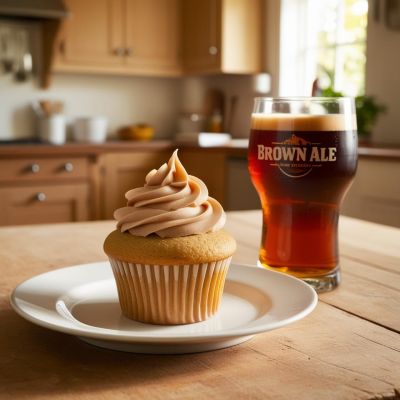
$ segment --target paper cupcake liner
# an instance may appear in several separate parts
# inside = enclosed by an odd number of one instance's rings
[[[147,323],[168,325],[193,323],[205,320],[215,314],[219,307],[231,258],[231,257],[216,262],[188,265],[154,265],[129,263],[110,258],[112,268],[117,286],[120,305],[123,313],[127,318]]]

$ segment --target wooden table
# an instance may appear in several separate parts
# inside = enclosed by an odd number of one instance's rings
[[[0,228],[0,399],[135,399],[139,398],[160,399],[351,399],[400,398],[400,394],[395,395],[395,389],[400,390],[400,230],[343,217],[340,224],[341,260],[343,271],[343,282],[339,289],[321,296],[316,310],[303,320],[289,327],[259,335],[247,343],[224,350],[199,354],[172,356],[152,356],[115,352],[92,347],[74,337],[41,328],[25,321],[13,312],[9,304],[9,294],[18,283],[39,273],[70,265],[105,259],[102,248],[103,239],[115,224],[111,221],[68,224]],[[242,263],[256,262],[260,233],[261,215],[258,211],[230,213],[228,218],[227,229],[233,233],[239,244],[235,261]]]

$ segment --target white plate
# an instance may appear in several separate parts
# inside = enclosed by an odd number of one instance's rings
[[[29,321],[47,328],[74,335],[91,344],[111,349],[141,353],[171,354],[200,352],[228,347],[248,340],[255,334],[283,327],[304,317],[314,309],[317,303],[317,295],[312,288],[300,280],[283,274],[259,268],[234,264],[230,266],[220,309],[217,315],[207,321],[188,325],[166,326],[145,324],[133,321],[122,316],[119,306],[116,287],[109,262],[99,262],[55,270],[32,278],[19,285],[12,293],[11,303],[16,312]]]

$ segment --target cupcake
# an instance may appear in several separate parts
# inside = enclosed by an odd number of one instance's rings
[[[121,310],[126,317],[140,322],[166,325],[194,323],[205,320],[215,314],[219,308],[227,272],[232,256],[236,249],[236,242],[228,233],[222,230],[226,219],[225,213],[219,202],[208,195],[207,187],[201,180],[188,174],[179,160],[176,149],[167,164],[163,164],[159,169],[150,171],[146,177],[144,186],[126,192],[127,206],[116,210],[114,216],[117,221],[117,229],[106,238],[103,251],[108,255],[116,282]]]

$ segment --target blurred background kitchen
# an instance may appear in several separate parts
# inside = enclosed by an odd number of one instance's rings
[[[173,149],[180,147],[180,156],[189,173],[199,176],[206,182],[212,195],[222,202],[227,210],[259,208],[259,202],[248,176],[246,154],[251,110],[254,96],[347,95],[356,97],[360,145],[359,172],[343,206],[343,214],[400,227],[400,0],[21,0],[0,0],[0,225],[58,222],[111,218],[113,210],[123,204],[125,191],[134,186],[142,186],[146,172],[167,160]]]

